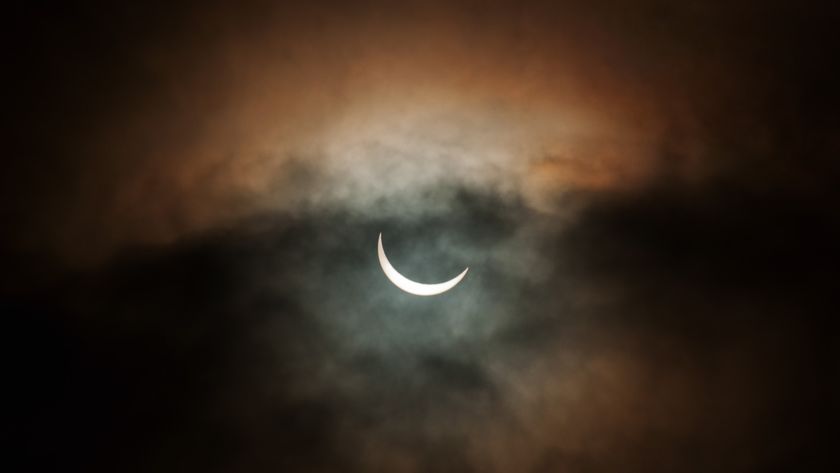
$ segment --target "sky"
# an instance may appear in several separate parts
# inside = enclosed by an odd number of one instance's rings
[[[13,454],[0,461],[13,471],[262,472],[555,472],[832,471],[828,429],[840,372],[828,321],[838,306],[834,246],[840,236],[836,50],[840,9],[818,3],[617,1],[583,2],[257,2],[32,3],[12,8],[3,36],[8,49],[8,132],[0,189],[0,309],[4,318],[5,436]],[[441,282],[470,267],[463,282],[441,296],[418,297],[402,292],[385,278],[375,254],[380,231],[393,266],[415,281]]]

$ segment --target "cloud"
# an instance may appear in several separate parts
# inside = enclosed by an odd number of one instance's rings
[[[11,328],[7,332],[14,449],[28,465],[86,471],[625,471],[816,469],[822,459],[816,425],[830,404],[824,380],[835,371],[824,319],[835,305],[831,263],[840,224],[833,209],[836,140],[828,106],[834,86],[818,52],[828,30],[811,11],[770,6],[760,14],[743,5],[594,4],[377,5],[153,7],[136,13],[118,7],[86,12],[83,28],[44,19],[53,35],[22,31],[18,130],[11,149],[22,158],[3,173],[4,271],[0,299]],[[471,272],[456,289],[436,298],[416,298],[398,291],[382,275],[374,256],[378,232],[388,237],[389,258],[406,275],[425,281],[444,280],[470,265]]]
[[[646,156],[659,137],[661,117],[653,92],[597,66],[598,54],[613,54],[592,41],[590,28],[556,12],[552,16],[570,29],[557,28],[531,11],[510,25],[500,10],[484,23],[469,8],[417,5],[383,9],[381,18],[371,10],[335,6],[327,9],[258,6],[190,8],[159,15],[153,6],[138,18],[114,6],[89,19],[85,31],[70,30],[63,42],[21,33],[33,57],[21,58],[47,70],[33,78],[24,72],[19,78],[25,96],[43,95],[37,108],[26,102],[19,103],[23,123],[15,143],[15,153],[30,157],[10,172],[9,186],[28,198],[6,204],[17,218],[11,242],[27,250],[48,248],[76,265],[100,262],[126,245],[169,241],[266,210],[294,211],[304,206],[347,207],[358,212],[423,211],[412,205],[440,184],[463,185],[545,199],[544,194],[600,179],[577,172],[542,181],[551,185],[531,189],[531,163],[559,153],[572,161],[622,162],[622,181],[644,175]],[[131,35],[119,25],[149,22],[148,35]],[[300,183],[294,171],[299,161],[318,178]],[[86,56],[90,44],[115,44]],[[444,205],[431,199],[430,208]]]
[[[751,202],[736,208],[714,188],[691,193],[667,188],[596,198],[569,225],[540,224],[540,215],[513,200],[461,190],[446,214],[412,220],[374,219],[347,212],[287,216],[271,213],[168,246],[134,250],[104,269],[73,277],[29,310],[58,314],[48,322],[69,325],[47,343],[71,354],[57,371],[61,376],[37,402],[23,402],[23,418],[47,411],[80,430],[59,430],[58,445],[73,445],[77,463],[111,470],[131,464],[143,470],[212,468],[223,472],[288,468],[298,470],[389,471],[544,471],[556,468],[645,471],[683,470],[700,464],[733,471],[784,464],[803,444],[819,383],[811,377],[822,355],[813,349],[815,317],[831,293],[822,275],[800,261],[810,252],[829,251],[829,241],[811,239],[811,228],[787,236],[811,245],[783,246],[769,229],[798,217],[793,205],[787,214],[769,202]],[[469,263],[474,271],[457,289],[437,298],[414,298],[397,290],[381,275],[373,254],[376,236],[383,228],[391,238],[395,263],[411,274],[433,278]],[[78,393],[86,417],[83,423],[65,404]],[[44,440],[40,431],[30,431],[20,441],[30,450]],[[533,258],[538,264],[524,271],[519,263]],[[18,323],[33,323],[22,313]]]

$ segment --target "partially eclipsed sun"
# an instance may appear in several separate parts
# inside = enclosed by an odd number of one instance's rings
[[[378,255],[380,264],[387,278],[395,285],[399,288],[408,293],[420,296],[431,296],[443,293],[455,287],[465,276],[469,268],[464,269],[460,274],[448,281],[436,284],[425,284],[416,282],[409,279],[400,274],[391,264],[385,254],[382,242],[382,235],[380,232],[378,242]]]

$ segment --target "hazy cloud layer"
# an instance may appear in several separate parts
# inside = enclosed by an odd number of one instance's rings
[[[48,248],[73,264],[100,262],[125,245],[168,241],[261,211],[340,207],[376,216],[445,205],[425,198],[441,182],[523,195],[529,205],[546,212],[566,212],[552,197],[574,190],[640,186],[665,166],[671,173],[703,180],[738,162],[800,181],[822,173],[821,165],[789,169],[768,159],[783,146],[837,150],[837,143],[825,143],[828,123],[814,115],[830,109],[825,99],[833,77],[821,52],[832,37],[827,24],[805,8],[770,6],[761,10],[736,2],[724,8],[698,5],[674,6],[667,2],[519,5],[500,3],[381,3],[287,6],[256,2],[245,5],[203,2],[199,5],[126,7],[108,5],[64,6],[64,17],[41,5],[26,6],[8,40],[16,47],[12,113],[17,124],[12,142],[13,167],[4,176],[4,213],[14,219],[8,242],[28,252]],[[300,164],[316,173],[300,175]],[[801,117],[815,130],[804,130]]]

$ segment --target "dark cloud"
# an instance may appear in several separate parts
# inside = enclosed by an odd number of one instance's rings
[[[346,214],[260,217],[167,247],[130,250],[107,268],[79,274],[5,314],[14,328],[6,346],[17,367],[13,380],[16,443],[32,460],[85,470],[336,471],[406,470],[463,471],[550,471],[554,469],[664,471],[718,468],[733,472],[813,463],[819,413],[828,401],[821,389],[830,358],[819,320],[834,298],[826,268],[807,262],[830,251],[837,222],[808,219],[815,228],[793,225],[802,218],[794,205],[785,210],[771,201],[740,203],[714,189],[666,190],[595,198],[571,225],[544,227],[535,239],[522,240],[522,233],[538,219],[518,203],[463,191],[447,215],[399,224],[361,219]],[[449,274],[469,259],[474,271],[458,289],[433,300],[398,293],[379,273],[372,251],[379,228],[387,230],[395,261],[418,276]],[[550,269],[538,281],[509,268],[529,251],[538,251]],[[440,261],[411,259],[418,242],[435,242]],[[783,240],[772,229],[787,228]]]

